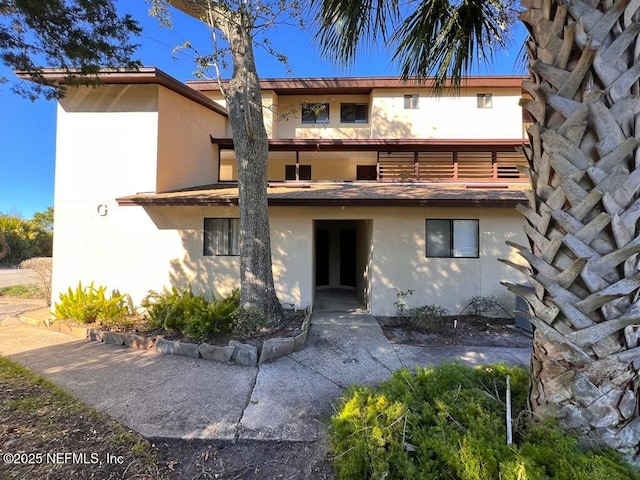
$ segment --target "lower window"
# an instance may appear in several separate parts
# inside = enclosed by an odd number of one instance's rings
[[[454,258],[479,258],[479,221],[476,219],[467,220],[449,219],[426,219],[426,257]]]
[[[235,256],[239,255],[239,218],[204,218],[204,256]]]

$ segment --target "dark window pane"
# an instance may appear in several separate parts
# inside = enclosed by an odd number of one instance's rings
[[[358,123],[367,123],[368,121],[368,104],[356,104],[355,107],[355,122]]]
[[[286,165],[285,168],[285,180],[296,180],[296,165]]]
[[[311,179],[311,165],[299,165],[299,180],[306,180],[310,181]]]
[[[368,104],[342,103],[341,106],[341,123],[368,123]]]
[[[427,257],[451,257],[451,224],[450,220],[431,219],[426,221],[426,251]]]
[[[377,180],[377,170],[376,165],[357,165],[357,180],[373,180],[373,181]]]
[[[355,104],[351,103],[342,103],[341,106],[341,123],[354,123],[356,120],[356,113]]]

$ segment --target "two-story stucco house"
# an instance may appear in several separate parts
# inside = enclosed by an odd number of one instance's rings
[[[526,177],[517,167],[526,164],[518,149],[524,141],[523,114],[518,102],[522,94],[520,77],[479,77],[466,79],[457,96],[434,97],[428,85],[388,78],[263,79],[264,116],[269,137],[269,196],[274,278],[281,302],[303,308],[313,304],[319,289],[340,288],[351,292],[373,315],[394,315],[397,290],[415,292],[407,301],[412,305],[437,304],[455,313],[474,295],[494,295],[513,303],[500,281],[522,281],[517,272],[497,261],[499,257],[519,261],[504,241],[524,243],[523,222],[514,205],[525,201]],[[71,87],[58,106],[53,297],[69,286],[91,282],[129,293],[139,303],[149,290],[191,285],[196,290],[224,294],[239,284],[236,166],[227,112],[216,82],[197,81],[184,84],[156,69],[145,68],[135,72],[106,72],[98,88]],[[53,80],[63,78],[51,70],[44,75]]]

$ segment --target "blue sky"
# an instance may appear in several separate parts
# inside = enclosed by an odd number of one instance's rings
[[[0,213],[20,215],[30,219],[34,213],[53,205],[56,119],[56,102],[42,99],[32,102],[17,96],[11,92],[9,86],[0,84]],[[160,28],[156,19],[148,17],[148,3],[138,0],[134,2],[122,2],[123,7],[139,21],[143,28],[143,32],[136,42],[140,44],[138,55],[144,65],[158,67],[181,81],[193,79],[194,61],[185,54],[172,54],[172,49],[187,39],[204,49],[209,45],[208,32],[198,21],[178,12],[174,16],[174,29]],[[392,76],[397,74],[396,68],[391,64],[383,51],[364,52],[355,65],[349,68],[337,67],[320,55],[318,47],[313,44],[311,33],[291,27],[279,27],[270,33],[270,38],[275,47],[288,56],[295,77],[348,76]],[[491,68],[483,68],[474,73],[485,74],[510,74],[519,73],[515,66],[519,47],[517,43],[510,51],[498,56]],[[285,77],[287,73],[283,65],[259,49],[256,53],[259,75],[263,78]],[[15,78],[6,67],[0,65],[0,76]],[[517,37],[522,38],[521,28]]]

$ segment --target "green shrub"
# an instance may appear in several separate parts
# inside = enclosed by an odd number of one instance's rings
[[[133,313],[130,309],[130,302],[127,295],[121,295],[117,290],[107,297],[105,286],[95,287],[93,282],[87,287],[83,287],[81,281],[74,291],[70,286],[67,291],[59,295],[59,302],[55,302],[53,314],[56,319],[74,319],[82,323],[92,323],[98,321],[107,325],[118,324],[124,321],[125,317]]]
[[[443,307],[432,305],[425,305],[420,307],[411,308],[407,310],[402,317],[404,322],[410,327],[421,332],[432,333],[436,333],[441,331],[446,328],[453,328],[452,320],[449,318],[447,309]]]
[[[639,480],[640,474],[627,465],[613,452],[582,452],[575,438],[560,431],[552,423],[530,424],[522,420],[527,407],[528,372],[522,368],[499,365],[471,368],[447,362],[439,367],[418,369],[413,373],[405,369],[395,372],[391,379],[383,383],[375,390],[370,387],[354,386],[347,391],[336,414],[331,420],[330,442],[338,480],[372,479],[531,480],[553,479],[558,480]],[[515,422],[514,445],[506,446],[505,409],[506,375],[511,377],[513,414]]]
[[[162,328],[169,331],[175,331],[199,338],[205,338],[216,334],[230,332],[232,325],[231,315],[238,308],[240,295],[236,288],[229,296],[216,299],[215,296],[211,302],[207,301],[203,296],[194,294],[190,287],[181,291],[173,287],[171,291],[162,293],[151,291],[145,300],[144,305],[147,309],[147,315],[153,328]]]
[[[270,327],[271,323],[265,316],[263,311],[257,307],[248,308],[244,307],[239,307],[234,311],[232,316],[233,324],[233,333],[239,336],[247,337],[259,332],[261,329]]]

